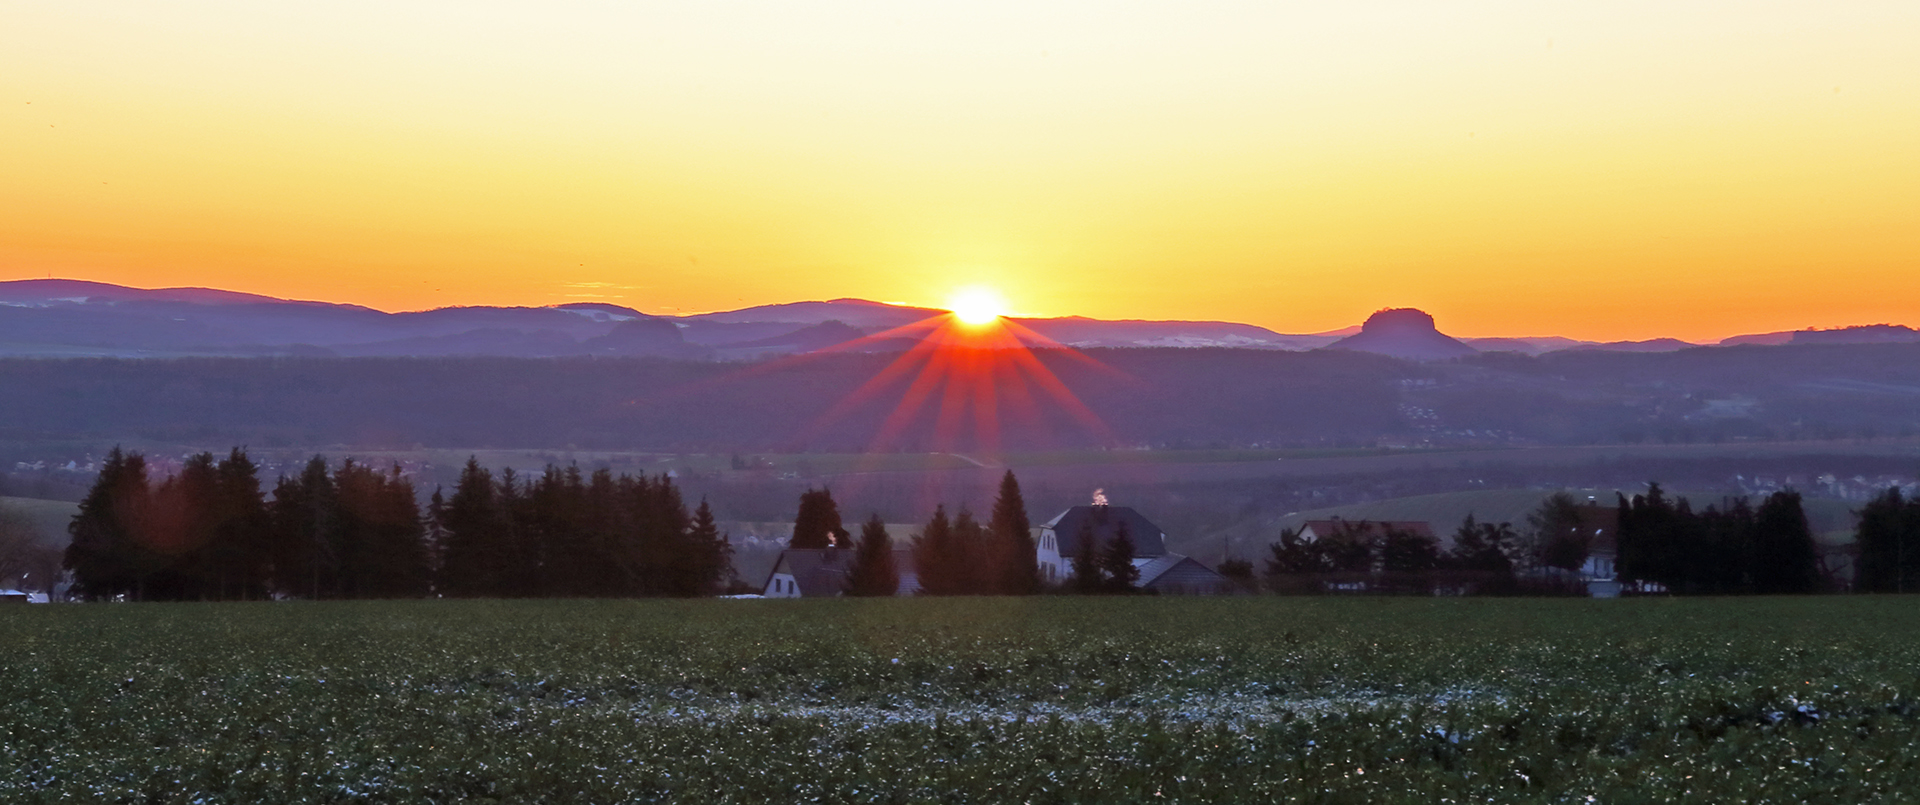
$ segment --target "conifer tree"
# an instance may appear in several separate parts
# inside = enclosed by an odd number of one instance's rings
[[[1133,563],[1136,547],[1126,522],[1123,518],[1118,524],[1114,537],[1100,554],[1100,566],[1106,577],[1106,588],[1108,592],[1119,594],[1130,594],[1138,591],[1139,570]]]
[[[590,578],[588,566],[596,562],[586,544],[586,534],[579,519],[584,515],[582,498],[584,491],[577,468],[565,470],[549,463],[538,478],[531,481],[521,502],[524,509],[520,518],[528,567],[535,571],[527,581],[529,594],[550,597],[586,594],[581,583]]]
[[[1074,591],[1081,594],[1096,594],[1106,589],[1106,579],[1102,572],[1102,564],[1095,534],[1090,521],[1083,520],[1081,527],[1076,535],[1076,549],[1072,562],[1073,577],[1071,586]]]
[[[336,595],[343,598],[403,598],[423,596],[430,589],[429,565],[425,534],[412,482],[403,476],[397,464],[384,474],[348,458],[333,475],[336,509],[333,515],[339,564]]]
[[[426,536],[425,541],[427,553],[431,592],[444,594],[443,583],[445,550],[447,539],[447,532],[444,524],[446,517],[446,500],[442,488],[437,485],[431,496],[423,524]]]
[[[993,549],[992,568],[996,575],[995,592],[1010,595],[1026,595],[1038,593],[1042,583],[1030,522],[1018,482],[1013,472],[1009,469],[1003,476],[993,507],[989,527]]]
[[[453,495],[445,502],[440,526],[445,534],[441,571],[437,586],[444,595],[459,597],[498,596],[502,594],[506,557],[504,519],[491,472],[470,457],[462,471]]]
[[[1371,526],[1367,521],[1343,521],[1340,527],[1333,533],[1314,541],[1309,547],[1324,570],[1333,572],[1352,573],[1367,573],[1375,570],[1376,548]]]
[[[1817,551],[1799,492],[1784,490],[1769,495],[1754,514],[1754,591],[1760,594],[1803,594],[1816,592],[1820,584]]]
[[[1301,538],[1298,528],[1283,528],[1279,540],[1269,545],[1271,555],[1266,561],[1266,575],[1271,581],[1281,577],[1301,574],[1323,572],[1322,557],[1313,544]]]
[[[680,571],[687,561],[685,536],[691,530],[692,522],[679,490],[666,475],[662,474],[651,484],[647,485],[647,525],[648,543],[654,546],[647,560],[648,575],[641,594],[653,596],[667,596],[684,595]]]
[[[1437,542],[1430,536],[1395,528],[1387,528],[1381,538],[1380,549],[1382,569],[1387,572],[1408,573],[1425,573],[1438,567],[1439,552]]]
[[[964,560],[956,544],[952,526],[941,504],[914,543],[913,554],[920,587],[919,594],[931,596],[959,595],[965,593],[965,580],[961,566]]]
[[[1458,569],[1511,575],[1513,567],[1510,555],[1517,538],[1510,524],[1478,523],[1470,513],[1456,532],[1453,549],[1449,554],[1450,562]]]
[[[711,595],[722,587],[731,570],[732,548],[726,535],[719,531],[707,500],[703,497],[693,516],[684,541],[685,545],[676,577],[676,589],[671,590],[670,594],[689,597]]]
[[[1920,499],[1907,500],[1898,487],[1891,487],[1857,512],[1858,522],[1855,539],[1859,554],[1854,588],[1863,592],[1902,593],[1920,591]]]
[[[989,566],[992,547],[986,529],[976,521],[969,510],[964,506],[953,520],[951,531],[954,548],[953,570],[960,595],[984,595],[993,593],[992,584],[996,579]]]
[[[164,480],[153,491],[144,521],[143,540],[155,564],[143,580],[145,600],[207,600],[208,582],[212,573],[214,527],[213,512],[217,496],[217,473],[211,453],[202,452],[188,457],[178,473]]]
[[[273,525],[275,586],[285,594],[315,599],[337,596],[337,577],[339,564],[338,511],[333,482],[324,457],[315,454],[296,477],[282,476],[276,486],[269,510]]]
[[[267,598],[270,587],[272,527],[258,475],[258,467],[241,448],[235,447],[218,466],[215,547],[215,598],[219,600],[254,600]]]
[[[582,595],[609,597],[627,595],[633,567],[631,561],[622,554],[627,516],[618,484],[608,469],[600,468],[591,474],[581,495],[586,511],[580,522],[587,532],[584,542],[594,560],[584,568],[579,582]]]
[[[1583,533],[1579,506],[1571,495],[1563,490],[1553,493],[1535,510],[1527,515],[1532,546],[1529,559],[1540,566],[1558,568],[1569,571],[1578,571],[1584,564],[1590,549],[1591,535]]]
[[[139,453],[125,453],[117,445],[107,456],[96,479],[68,527],[70,543],[63,557],[63,566],[73,573],[75,594],[98,601],[123,595],[139,601],[141,582],[150,563],[140,542],[138,521],[149,493],[145,458]]]
[[[530,534],[530,507],[527,501],[528,489],[512,466],[504,466],[498,474],[494,489],[495,504],[493,588],[492,596],[519,598],[539,595],[538,582],[545,574]]]
[[[792,537],[787,547],[795,549],[815,549],[847,545],[848,531],[843,528],[842,519],[830,490],[825,488],[817,490],[811,488],[802,494]]]
[[[845,593],[850,596],[868,597],[896,595],[900,582],[899,573],[895,563],[892,542],[884,524],[877,512],[863,525],[852,567],[849,572]]]
[[[1448,564],[1457,569],[1485,574],[1488,580],[1479,588],[1483,593],[1506,594],[1512,592],[1515,583],[1513,562],[1511,556],[1517,549],[1518,537],[1509,523],[1477,523],[1470,513],[1463,521],[1454,538],[1454,546],[1447,556]]]

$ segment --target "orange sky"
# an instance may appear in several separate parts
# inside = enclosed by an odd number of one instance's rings
[[[1909,2],[1313,3],[418,2],[108,2],[8,2],[0,32],[0,280],[60,275],[140,286],[196,285],[394,308],[605,300],[665,314],[842,295],[938,306],[960,285],[993,285],[1020,314],[1240,320],[1291,333],[1338,329],[1385,305],[1423,307],[1451,334],[1713,339],[1736,333],[1920,319],[1920,4]]]

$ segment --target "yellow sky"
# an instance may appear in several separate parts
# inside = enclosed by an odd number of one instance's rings
[[[197,285],[393,308],[604,300],[666,314],[843,295],[937,306],[961,285],[993,285],[1022,314],[1240,320],[1291,333],[1346,327],[1382,306],[1421,306],[1452,334],[1709,339],[1744,332],[1920,319],[1920,2],[1288,3],[447,2],[331,0],[129,2],[0,0],[0,280],[56,275],[142,286]]]

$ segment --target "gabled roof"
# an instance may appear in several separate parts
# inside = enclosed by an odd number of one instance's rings
[[[827,548],[823,549],[786,549],[770,572],[767,581],[762,584],[763,590],[774,576],[784,573],[792,577],[801,595],[807,597],[836,596],[844,590],[847,572],[851,567],[854,550],[845,548]]]
[[[1137,557],[1159,556],[1167,553],[1164,531],[1130,507],[1081,505],[1070,508],[1046,523],[1041,528],[1053,532],[1061,557],[1075,557],[1081,552],[1078,539],[1083,526],[1090,527],[1094,536],[1096,551],[1110,543],[1118,532],[1121,523],[1125,523]]]
[[[802,597],[831,597],[843,594],[857,554],[854,548],[827,548],[823,549],[785,549],[760,587],[764,591],[775,575],[785,573],[793,578]],[[917,577],[913,570],[912,550],[897,549],[893,551],[896,569],[900,573],[902,594],[918,590]]]
[[[1226,591],[1226,579],[1215,571],[1188,557],[1173,553],[1166,553],[1158,556],[1135,558],[1134,564],[1139,574],[1137,584],[1141,589],[1180,594],[1219,594]]]

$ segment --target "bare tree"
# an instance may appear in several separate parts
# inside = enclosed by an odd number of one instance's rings
[[[54,578],[59,573],[60,551],[43,543],[41,530],[31,518],[16,508],[0,504],[0,584],[13,584],[22,587],[37,587],[50,591]]]

